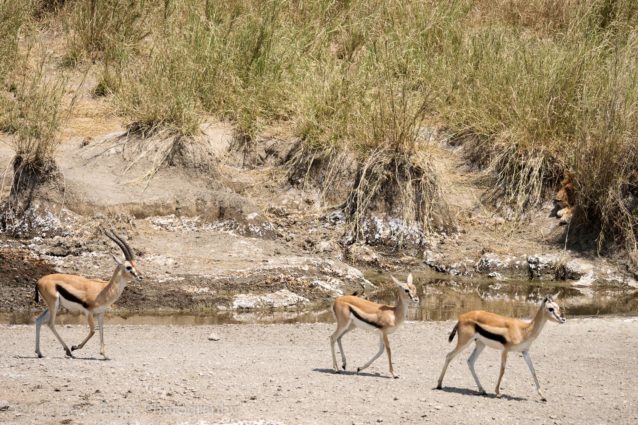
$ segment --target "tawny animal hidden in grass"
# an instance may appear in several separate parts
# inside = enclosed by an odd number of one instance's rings
[[[337,324],[337,328],[330,338],[334,372],[339,372],[335,351],[335,342],[338,343],[342,359],[342,369],[346,370],[346,358],[341,341],[342,337],[348,332],[357,327],[373,331],[379,334],[379,350],[365,365],[357,368],[357,373],[369,367],[383,352],[384,348],[387,352],[390,373],[394,378],[398,378],[393,369],[391,354],[388,335],[393,332],[402,324],[405,319],[410,301],[415,303],[419,301],[416,288],[412,283],[413,279],[411,273],[407,278],[407,282],[401,282],[391,276],[392,280],[397,287],[397,301],[395,306],[378,304],[355,296],[343,296],[336,298],[332,308]]]
[[[472,311],[460,315],[458,321],[449,336],[450,343],[458,331],[457,346],[447,354],[444,366],[438,381],[437,389],[441,389],[443,380],[448,366],[452,359],[473,341],[477,342],[475,348],[468,360],[469,369],[478,387],[479,392],[485,393],[474,368],[474,364],[481,353],[486,346],[502,351],[500,372],[495,391],[497,397],[501,396],[500,387],[509,351],[521,352],[533,377],[537,391],[543,401],[546,400],[542,392],[529,352],[530,347],[539,335],[547,321],[551,320],[561,324],[567,322],[553,296],[546,296],[534,318],[529,322],[484,311]]]
[[[108,231],[104,233],[119,246],[125,256],[125,261],[121,262],[114,256],[116,267],[109,281],[87,278],[79,275],[61,274],[51,274],[43,277],[36,283],[35,301],[39,301],[38,295],[42,296],[47,306],[43,313],[36,320],[36,344],[35,351],[38,357],[43,357],[40,348],[40,328],[43,323],[47,323],[53,333],[62,345],[67,356],[73,357],[72,351],[81,349],[95,333],[95,323],[94,316],[97,317],[100,335],[100,354],[106,359],[103,331],[104,315],[106,311],[121,295],[128,282],[135,280],[142,281],[142,277],[137,269],[133,251],[127,243],[115,233]],[[89,334],[78,346],[74,345],[69,349],[55,329],[55,320],[57,312],[60,307],[64,307],[71,312],[80,312],[86,314],[89,327]]]

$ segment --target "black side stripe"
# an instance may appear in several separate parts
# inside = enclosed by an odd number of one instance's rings
[[[361,316],[357,311],[352,308],[352,306],[349,306],[350,312],[359,320],[363,322],[379,329],[383,327],[379,324],[375,322],[366,319]]]
[[[488,339],[490,339],[500,343],[503,345],[505,345],[507,341],[505,337],[502,335],[496,334],[489,331],[483,328],[479,325],[475,324],[476,331],[482,336]]]
[[[88,304],[78,298],[67,290],[62,286],[58,284],[56,284],[56,289],[61,296],[67,300],[71,302],[79,304],[88,309]]]

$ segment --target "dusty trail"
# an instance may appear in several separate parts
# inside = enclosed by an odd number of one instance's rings
[[[445,353],[451,348],[446,339],[453,322],[410,322],[391,337],[395,367],[401,378],[387,379],[387,361],[384,355],[363,376],[332,374],[328,338],[334,327],[329,324],[277,325],[236,325],[191,327],[157,326],[106,326],[107,351],[113,360],[99,361],[97,337],[88,343],[78,360],[66,359],[50,331],[44,329],[42,349],[47,358],[40,360],[33,357],[33,326],[0,326],[0,400],[9,408],[0,412],[0,423],[62,423],[66,424],[121,423],[226,423],[241,420],[292,423],[430,423],[623,424],[638,423],[638,353],[638,318],[573,319],[563,326],[548,324],[531,352],[548,401],[544,404],[536,396],[531,378],[521,357],[512,354],[504,377],[503,398],[477,396],[466,362],[469,350],[453,361],[446,377],[444,392],[433,390]],[[376,336],[357,330],[343,338],[350,371],[367,360],[376,350]],[[493,390],[498,372],[498,353],[486,350],[477,363],[477,371],[486,389]],[[59,329],[67,342],[74,343],[85,335],[85,327],[72,326]],[[219,342],[207,339],[212,332],[220,337]]]

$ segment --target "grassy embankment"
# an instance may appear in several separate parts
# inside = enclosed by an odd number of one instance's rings
[[[211,116],[232,121],[247,144],[264,128],[273,125],[283,126],[304,141],[291,164],[292,174],[312,177],[304,170],[321,169],[311,175],[329,187],[344,164],[355,164],[355,183],[344,200],[356,235],[362,222],[362,212],[386,202],[408,220],[429,229],[449,223],[426,146],[418,139],[420,127],[441,126],[464,141],[468,160],[490,171],[494,197],[512,206],[517,217],[550,197],[564,173],[573,172],[576,202],[588,225],[582,230],[596,234],[601,247],[619,243],[631,251],[637,248],[638,208],[638,4],[631,0],[483,0],[386,2],[381,0],[332,2],[239,0],[227,2],[202,0],[153,2],[141,0],[69,0],[53,11],[37,12],[43,2],[35,1],[29,18],[9,20],[0,32],[2,40],[12,40],[28,26],[33,34],[50,24],[63,29],[67,51],[58,67],[81,67],[98,62],[100,76],[95,95],[108,96],[133,131],[143,134],[196,135],[203,117]],[[4,64],[0,70],[6,88],[14,86],[16,72]],[[0,1],[0,14],[11,13],[18,1]],[[2,97],[20,105],[20,89]],[[2,42],[2,48],[20,57],[15,43]],[[56,103],[55,90],[48,86],[51,102]],[[37,112],[23,119],[38,119]],[[38,139],[51,140],[45,133]]]

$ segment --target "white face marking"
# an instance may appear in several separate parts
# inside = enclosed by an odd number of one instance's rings
[[[401,289],[410,297],[410,298],[412,302],[417,303],[419,302],[419,298],[417,295],[417,289],[413,284],[409,283],[406,283],[408,284]]]
[[[546,312],[550,319],[558,323],[565,323],[566,319],[563,316],[559,305],[551,298],[545,302],[545,308]]]
[[[124,261],[124,263],[122,263],[123,271],[122,275],[128,280],[132,280],[141,281],[142,279],[141,275],[135,266],[135,265],[128,261]]]
[[[417,303],[420,301],[417,295],[417,288],[413,285],[412,280],[413,282],[412,274],[409,274],[408,279],[407,277],[407,282],[402,282],[398,281],[395,277],[391,276],[392,281],[398,286],[400,291],[401,295],[409,297],[412,302]]]

